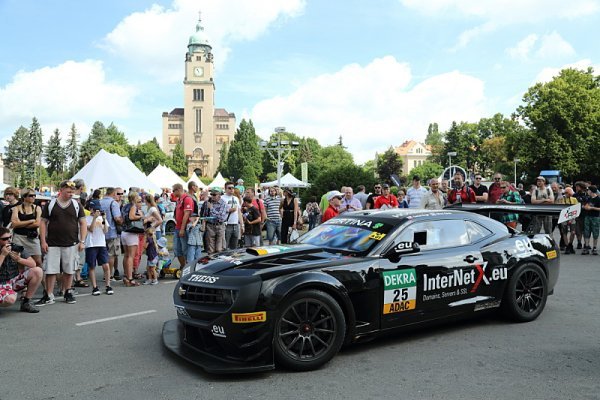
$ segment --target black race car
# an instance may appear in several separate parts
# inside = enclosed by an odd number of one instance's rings
[[[559,206],[464,206],[470,212],[455,210],[372,210],[345,214],[318,226],[302,236],[297,244],[241,249],[204,258],[194,265],[186,266],[174,291],[173,299],[178,318],[164,323],[163,342],[171,351],[212,373],[232,373],[270,370],[277,364],[295,370],[310,370],[320,367],[332,358],[343,345],[387,331],[409,327],[428,322],[499,309],[515,321],[531,321],[539,316],[559,277],[559,250],[552,237],[545,234],[525,235],[479,213],[518,212],[533,214],[560,214],[561,221],[575,217],[579,213]]]

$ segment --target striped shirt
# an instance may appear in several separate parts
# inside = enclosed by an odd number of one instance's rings
[[[277,196],[274,197],[268,196],[263,200],[267,215],[267,219],[276,222],[281,222],[281,217],[279,213],[279,207],[282,201],[281,197]]]

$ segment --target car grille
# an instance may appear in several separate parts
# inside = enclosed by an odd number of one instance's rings
[[[235,300],[237,294],[237,290],[210,288],[184,284],[180,287],[186,292],[181,297],[182,301],[191,304],[214,305],[218,305],[231,306]]]

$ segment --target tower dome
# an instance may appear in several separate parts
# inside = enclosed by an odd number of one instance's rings
[[[188,44],[188,48],[191,53],[196,52],[200,50],[209,50],[210,52],[211,47],[209,43],[208,38],[201,24],[201,20],[200,17],[196,26],[196,32],[190,36]]]

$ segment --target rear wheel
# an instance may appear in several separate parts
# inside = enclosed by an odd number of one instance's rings
[[[303,371],[312,370],[318,368],[327,362],[339,351],[344,339],[346,327],[344,315],[338,303],[327,293],[316,290],[306,290],[294,294],[282,304],[280,315],[275,323],[274,352],[277,362],[292,370]]]
[[[513,274],[508,283],[502,305],[503,312],[511,319],[520,322],[526,322],[534,320],[540,315],[544,308],[546,303],[548,293],[546,276],[541,267],[535,264],[528,263],[519,266]]]
[[[168,234],[173,234],[175,229],[175,222],[171,221],[167,221],[167,222],[165,225],[165,233]]]

